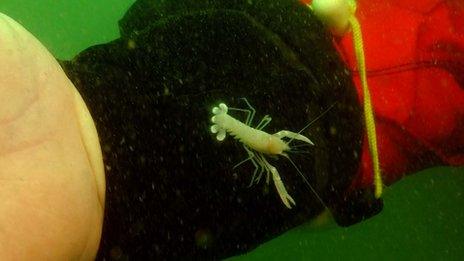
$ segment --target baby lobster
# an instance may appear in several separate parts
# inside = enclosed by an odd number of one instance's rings
[[[304,129],[297,133],[286,130],[282,130],[272,135],[262,130],[271,122],[271,118],[266,114],[256,127],[250,127],[255,114],[255,110],[244,97],[243,99],[249,108],[249,110],[244,109],[230,108],[225,104],[221,103],[211,111],[214,115],[211,119],[213,124],[210,129],[212,133],[217,134],[217,140],[222,141],[226,137],[226,133],[228,133],[243,144],[244,148],[248,154],[248,158],[237,164],[234,168],[249,160],[251,161],[255,168],[250,184],[259,182],[263,173],[266,172],[266,181],[268,184],[271,175],[277,191],[284,205],[288,208],[292,208],[291,204],[296,205],[295,201],[288,193],[276,168],[270,164],[266,158],[266,155],[273,156],[281,155],[287,157],[294,166],[297,167],[290,159],[286,153],[291,150],[289,143],[294,140],[299,140],[309,144],[314,145],[310,139],[300,134]],[[227,114],[229,110],[241,111],[247,113],[247,117],[245,123],[242,122]],[[291,139],[287,143],[281,139],[285,137]],[[301,172],[297,169],[304,179],[309,184]],[[260,169],[260,174],[256,177]]]

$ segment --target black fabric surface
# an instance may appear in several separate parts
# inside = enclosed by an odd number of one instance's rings
[[[295,162],[342,225],[349,225],[378,212],[381,207],[368,192],[360,202],[344,195],[358,168],[363,129],[361,109],[349,74],[332,46],[331,38],[308,9],[297,2],[288,0],[258,1],[137,1],[120,22],[121,38],[109,43],[89,48],[70,61],[62,62],[63,67],[84,98],[96,123],[104,155],[107,183],[107,196],[102,243],[98,259],[107,260],[219,259],[243,253],[272,238],[316,216],[325,208],[285,157],[266,157],[278,170],[290,195],[296,200],[296,206],[290,210],[282,204],[272,182],[267,186],[264,178],[259,184],[247,188],[254,168],[250,161],[234,170],[233,166],[248,156],[241,144],[229,136],[221,143],[209,131],[212,107],[223,101],[230,107],[247,108],[241,97],[246,97],[256,110],[255,125],[266,113],[274,119],[265,129],[269,134],[285,129],[297,132],[333,104],[331,109],[302,134],[310,138],[316,146],[300,148],[306,153],[291,153],[290,157]],[[230,112],[243,122],[246,115]]]

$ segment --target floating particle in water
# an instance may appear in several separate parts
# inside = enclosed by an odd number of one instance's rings
[[[213,243],[213,236],[210,230],[208,229],[200,229],[195,232],[195,242],[197,246],[201,248],[206,249],[211,247]]]

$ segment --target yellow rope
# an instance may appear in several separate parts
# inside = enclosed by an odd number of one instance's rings
[[[361,27],[354,14],[350,19],[350,24],[352,29],[355,52],[357,61],[357,65],[362,86],[364,99],[364,115],[367,134],[369,148],[372,160],[374,175],[375,197],[380,198],[382,194],[383,185],[380,168],[377,146],[377,140],[376,133],[375,120],[372,105],[370,94],[367,82],[364,51],[361,29]]]
[[[369,90],[367,81],[365,61],[364,51],[361,27],[355,15],[356,7],[356,1],[354,0],[339,1],[321,0],[313,0],[312,4],[307,6],[325,23],[334,30],[335,34],[344,33],[347,29],[343,27],[350,25],[352,30],[354,46],[358,69],[362,86],[364,101],[363,107],[364,111],[364,116],[370,154],[372,159],[372,163],[374,175],[375,197],[380,198],[382,194],[383,186],[378,155],[376,131],[375,124],[375,119]],[[341,12],[333,12],[336,8]]]

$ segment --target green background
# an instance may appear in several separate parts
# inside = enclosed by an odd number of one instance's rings
[[[397,260],[464,260],[464,168],[451,168],[441,167],[423,171],[407,177],[386,189],[384,200],[385,206],[381,214],[360,224],[347,228],[333,226],[316,229],[309,225],[302,225],[262,245],[255,250],[245,255],[233,258],[231,260]],[[69,59],[82,50],[92,45],[103,43],[119,37],[117,22],[135,0],[0,0],[0,10],[20,23],[31,32],[59,59]]]

